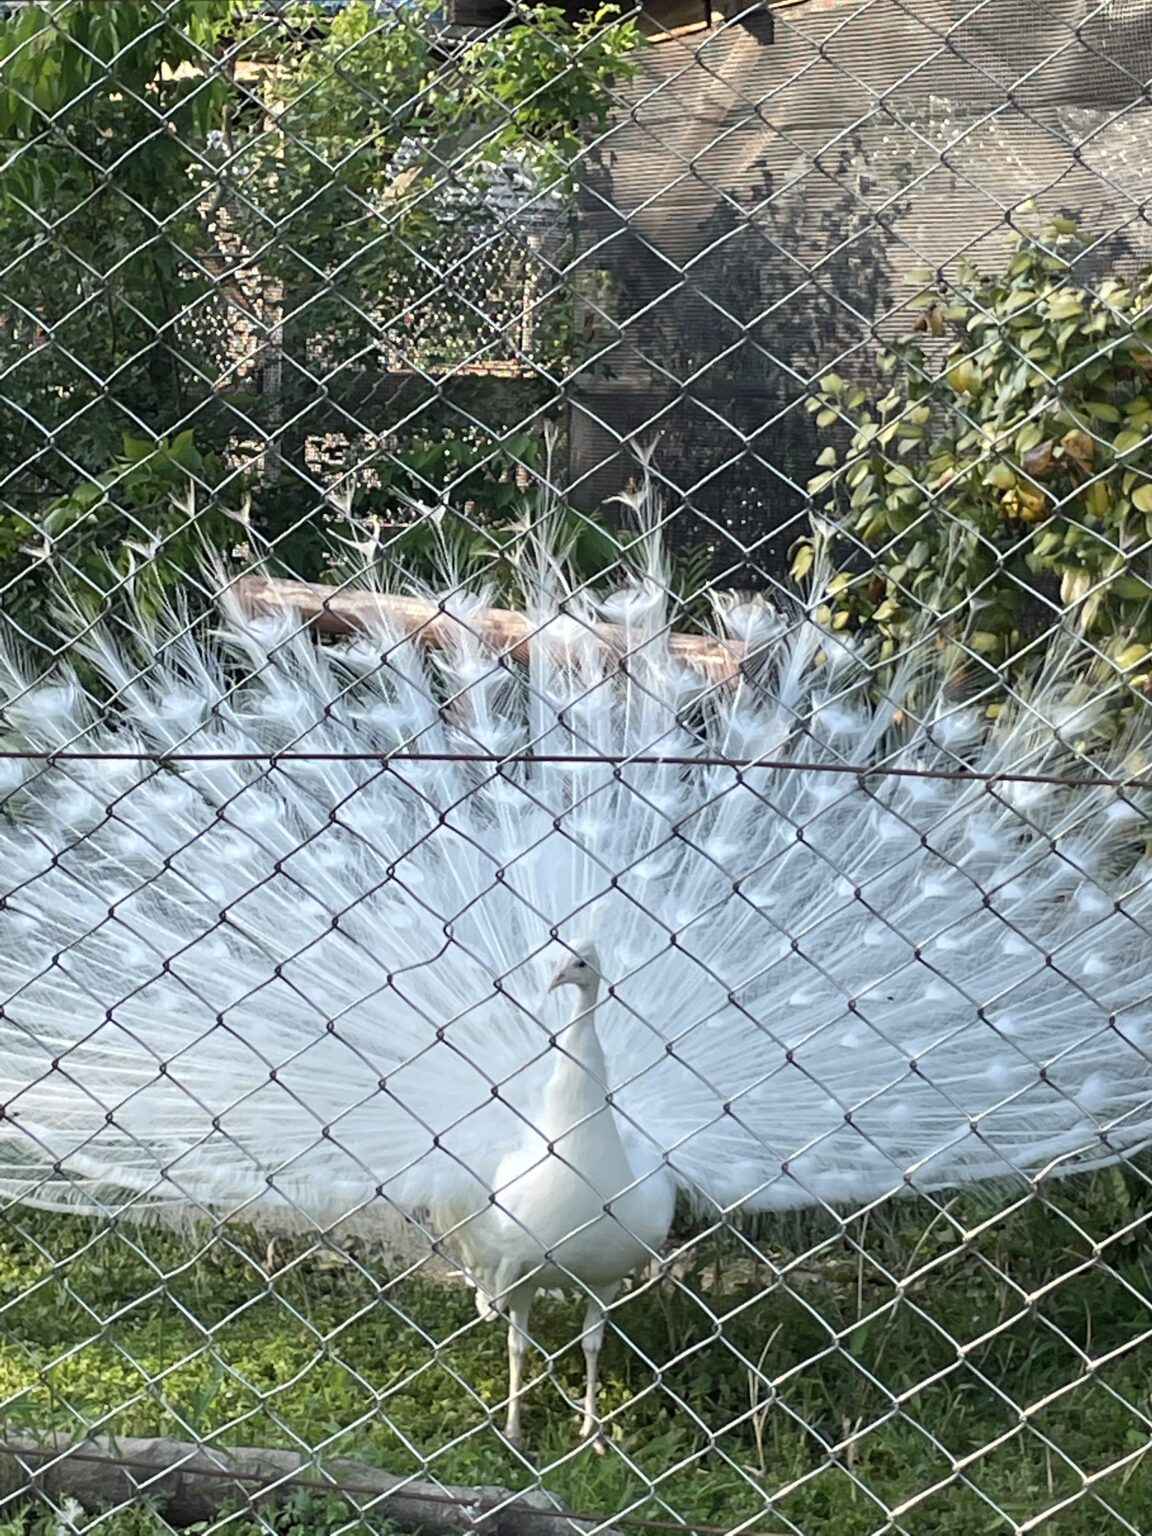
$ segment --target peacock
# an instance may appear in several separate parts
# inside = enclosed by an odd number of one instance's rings
[[[519,565],[527,643],[500,647],[484,624],[494,593],[453,579],[436,596],[437,644],[380,601],[355,636],[319,645],[290,608],[253,614],[222,577],[216,628],[141,602],[129,626],[84,628],[51,670],[13,645],[1,649],[0,1194],[39,1207],[145,1221],[180,1215],[376,1232],[396,1222],[455,1255],[484,1315],[509,1324],[508,1437],[518,1439],[530,1310],[540,1287],[575,1289],[586,1301],[584,1434],[598,1444],[597,1363],[607,1314],[631,1272],[662,1255],[678,1200],[711,1222],[817,1204],[839,1208],[984,1180],[1029,1182],[1130,1156],[1152,1134],[1151,906],[1145,791],[1128,783],[1148,759],[1152,728],[1119,679],[1093,690],[1071,629],[1013,689],[979,671],[962,637],[929,625],[898,647],[830,625],[817,574],[807,598],[717,596],[713,621],[724,668],[701,671],[672,632],[677,613],[654,524],[617,591],[597,592],[571,579],[546,537]]]

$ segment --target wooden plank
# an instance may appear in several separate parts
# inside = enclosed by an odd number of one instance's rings
[[[638,27],[641,33],[649,42],[659,43],[681,36],[690,35],[708,29],[711,20],[708,0],[657,0],[656,4],[649,0],[638,17]]]
[[[414,1481],[410,1475],[395,1475],[358,1461],[325,1458],[321,1467],[313,1455],[271,1448],[238,1447],[226,1449],[164,1439],[92,1436],[83,1440],[51,1435],[46,1437],[14,1436],[0,1442],[0,1495],[9,1500],[39,1495],[57,1505],[70,1497],[91,1513],[155,1498],[162,1503],[166,1519],[176,1528],[233,1518],[238,1507],[253,1514],[262,1506],[270,1508],[298,1489],[345,1494],[353,1501],[363,1500],[402,1530],[418,1530],[433,1536],[576,1536],[594,1527],[605,1536],[620,1536],[599,1517],[568,1515],[550,1499],[531,1491],[522,1496],[497,1486],[460,1486]]]
[[[384,627],[398,629],[427,645],[444,645],[463,631],[479,636],[497,653],[526,661],[532,641],[540,633],[527,616],[519,611],[497,608],[479,609],[466,622],[426,599],[358,590],[345,590],[327,585],[255,576],[238,578],[232,590],[244,611],[254,616],[290,612],[321,634],[333,636],[360,634]],[[743,642],[702,635],[673,632],[666,637],[669,654],[711,685],[730,685],[738,680],[746,652]],[[639,649],[622,626],[596,622],[587,627],[610,655],[622,660]]]

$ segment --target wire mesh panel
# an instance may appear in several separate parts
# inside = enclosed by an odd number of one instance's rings
[[[1152,1128],[1149,851],[1152,280],[1145,273],[1147,4],[865,3],[619,10],[134,0],[5,5],[0,22],[3,260],[0,707],[0,1492],[10,1530],[462,1532],[1140,1532],[1149,1506],[1147,1144]]]
[[[876,337],[895,338],[911,328],[908,305],[926,271],[950,276],[963,258],[1002,271],[1018,231],[1038,233],[1054,215],[1072,215],[1092,238],[1094,281],[1147,260],[1145,102],[1152,39],[1148,8],[1005,0],[907,5],[898,1],[860,6],[801,4],[776,10],[770,44],[743,24],[669,41],[653,51],[627,95],[628,107],[582,185],[589,239],[613,295],[620,331],[610,373],[579,381],[578,467],[592,496],[613,494],[623,468],[615,451],[628,431],[662,429],[662,468],[692,508],[677,537],[711,554],[718,579],[757,584],[787,569],[787,550],[802,520],[815,445],[802,408],[811,379],[833,367],[870,380]]]

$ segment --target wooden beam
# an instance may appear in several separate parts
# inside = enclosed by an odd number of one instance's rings
[[[176,1528],[215,1521],[239,1508],[255,1512],[259,1505],[275,1505],[302,1487],[322,1495],[343,1494],[354,1507],[369,1507],[376,1516],[395,1521],[402,1529],[423,1531],[430,1536],[583,1536],[594,1525],[605,1536],[619,1536],[594,1517],[568,1516],[544,1494],[532,1491],[518,1495],[500,1487],[420,1482],[347,1459],[324,1460],[292,1451],[245,1447],[226,1448],[162,1439],[92,1437],[75,1441],[48,1436],[13,1436],[0,1442],[0,1496],[9,1499],[45,1493],[56,1504],[73,1497],[90,1513],[154,1498],[161,1502],[165,1520]]]
[[[245,612],[255,616],[289,611],[321,634],[344,637],[384,626],[401,630],[425,644],[445,645],[465,622],[425,599],[248,575],[237,580],[232,591]],[[746,651],[742,642],[709,636],[673,632],[666,637],[669,654],[710,684],[731,684],[738,679]],[[489,608],[476,611],[465,626],[496,652],[521,660],[527,659],[530,644],[537,631],[527,615],[515,610]],[[611,655],[622,659],[629,651],[629,635],[622,626],[596,622],[588,628]]]

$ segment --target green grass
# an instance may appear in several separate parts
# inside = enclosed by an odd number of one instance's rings
[[[336,1494],[298,1488],[275,1507],[265,1504],[255,1519],[237,1511],[226,1519],[227,1536],[313,1536],[320,1531],[336,1536],[397,1536],[399,1528],[384,1519],[365,1519]],[[170,1536],[172,1528],[165,1520],[162,1511],[149,1499],[90,1517],[73,1501],[64,1500],[58,1508],[46,1501],[20,1500],[0,1521],[0,1536],[71,1536],[82,1531],[92,1536]],[[192,1536],[202,1536],[209,1527],[202,1525],[188,1528]]]
[[[364,1256],[335,1267],[301,1241],[280,1245],[282,1268],[266,1275],[263,1240],[238,1230],[188,1236],[9,1211],[0,1245],[0,1399],[6,1432],[165,1435],[226,1445],[303,1446],[446,1482],[548,1487],[573,1510],[779,1531],[856,1536],[883,1530],[949,1536],[1010,1531],[1069,1500],[1037,1530],[1088,1535],[1141,1528],[1152,1505],[1152,1455],[1148,1456],[1152,1344],[1136,1342],[1152,1325],[1152,1275],[1143,1219],[1146,1185],[1141,1175],[1107,1172],[1050,1188],[1045,1198],[963,1200],[941,1211],[926,1202],[902,1202],[844,1224],[822,1213],[767,1221],[756,1236],[694,1244],[679,1276],[640,1287],[617,1312],[603,1359],[603,1407],[611,1419],[611,1447],[601,1458],[578,1443],[575,1404],[583,1381],[575,1302],[540,1301],[532,1329],[546,1352],[526,1405],[524,1454],[509,1449],[498,1432],[505,1381],[504,1330],[478,1321],[469,1293],[417,1277],[390,1279]],[[300,1519],[300,1529],[340,1528],[340,1511]],[[10,1536],[38,1536],[35,1511],[16,1515]],[[146,1534],[104,1521],[108,1536]]]

